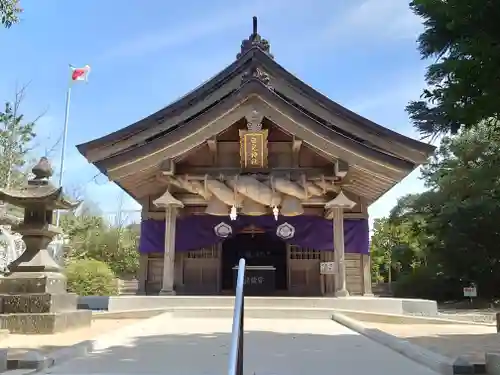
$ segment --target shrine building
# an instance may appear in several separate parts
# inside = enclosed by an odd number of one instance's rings
[[[268,41],[259,36],[254,16],[253,32],[242,44],[235,61],[215,76],[180,99],[155,113],[125,128],[78,146],[79,153],[142,205],[140,253],[139,292],[143,294],[208,294],[221,295],[234,293],[236,271],[239,258],[247,258],[247,294],[293,296],[371,295],[368,215],[366,208],[428,159],[434,147],[394,132],[347,109],[327,98],[290,73],[275,60]]]

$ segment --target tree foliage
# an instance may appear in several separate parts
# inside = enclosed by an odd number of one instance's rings
[[[0,186],[15,186],[24,181],[26,174],[26,170],[25,166],[28,159],[28,155],[31,150],[32,142],[36,135],[34,131],[35,127],[36,121],[25,121],[24,116],[20,111],[26,88],[26,86],[16,92],[14,101],[5,103],[4,111],[0,111]]]
[[[0,0],[0,22],[5,28],[9,28],[20,21],[19,17],[23,10],[20,6],[20,0]]]
[[[400,292],[406,295],[415,294],[420,297],[444,299],[460,298],[463,287],[475,282],[481,295],[486,298],[500,297],[500,253],[497,248],[500,241],[500,170],[500,133],[497,124],[482,123],[474,128],[460,132],[458,136],[446,137],[435,155],[424,169],[422,175],[428,188],[427,192],[402,198],[385,221],[384,231],[376,229],[372,241],[372,252],[376,254],[389,253],[393,254],[391,263],[398,262],[401,271],[397,279],[403,286]],[[397,233],[396,240],[388,234]],[[382,261],[375,257],[377,263]]]
[[[137,250],[139,237],[139,233],[136,227],[114,227],[107,224],[101,216],[92,216],[67,214],[62,217],[61,223],[64,233],[68,236],[69,240],[70,253],[67,255],[70,261],[81,259],[95,259],[104,262],[112,269],[114,273],[120,276],[125,275],[135,275],[139,265],[139,255]]]
[[[424,21],[424,30],[417,42],[422,59],[433,59],[427,70],[426,79],[427,87],[420,99],[409,103],[407,110],[415,126],[423,136],[445,135],[437,152],[421,173],[428,190],[420,194],[407,196],[400,199],[387,218],[380,220],[372,238],[372,251],[374,262],[378,264],[373,266],[374,276],[388,281],[386,264],[391,264],[390,271],[398,270],[393,275],[397,285],[396,292],[402,295],[441,299],[462,298],[462,288],[473,283],[478,286],[479,295],[487,299],[500,298],[500,253],[497,248],[500,238],[498,223],[500,219],[500,124],[498,104],[500,100],[500,30],[497,25],[500,14],[500,0],[479,0],[472,2],[457,0],[412,0],[409,7]]]
[[[418,44],[421,56],[425,59],[431,58],[435,61],[428,67],[426,78],[428,88],[424,91],[420,100],[409,103],[407,110],[416,127],[423,136],[435,135],[439,133],[457,133],[462,127],[468,129],[484,121],[495,121],[499,119],[500,86],[500,29],[497,24],[500,17],[500,0],[477,0],[473,1],[453,0],[414,0],[409,4],[412,11],[423,19],[424,29],[418,40]]]

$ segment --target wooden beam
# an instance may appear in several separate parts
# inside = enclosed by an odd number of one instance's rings
[[[343,216],[347,219],[367,219],[369,215],[365,212],[357,213],[359,212],[344,212]],[[327,209],[329,210],[325,210],[324,217],[329,220],[333,220],[333,209]]]
[[[160,169],[163,175],[170,176],[176,175],[175,174],[175,162],[171,159],[166,159],[161,163],[160,168]]]
[[[255,169],[252,173],[258,177],[262,175],[261,179],[269,179],[270,175],[277,177],[282,177],[289,178],[292,180],[301,180],[303,175],[308,179],[319,179],[323,178],[329,181],[340,181],[340,178],[332,174],[331,168],[325,167],[326,168],[293,167],[291,168],[275,168]],[[215,178],[219,178],[221,175],[226,176],[233,176],[246,173],[239,167],[226,167],[222,168],[212,167],[196,167],[185,167],[177,171],[178,175],[188,175],[190,179],[204,179],[206,175]]]
[[[143,210],[141,214],[143,220],[149,219],[158,220],[164,220],[165,216],[165,212],[163,211],[151,211]],[[348,212],[344,213],[344,218],[347,219],[367,219],[369,216],[365,213],[351,213]],[[328,217],[325,218],[329,219]]]
[[[298,168],[300,165],[300,152],[302,144],[303,141],[293,136],[292,147],[292,155],[293,161],[292,159],[293,166]]]
[[[341,179],[345,177],[347,174],[349,170],[349,166],[345,161],[341,160],[337,160],[335,163],[335,175],[341,178]]]
[[[209,148],[211,154],[212,160],[212,164],[215,166],[219,165],[218,164],[218,156],[217,137],[215,136],[207,140],[207,144]]]
[[[186,205],[199,206],[207,205],[207,201],[199,195],[191,194],[176,194],[175,197]],[[303,205],[308,206],[324,206],[330,199],[326,197],[311,197],[311,198],[302,202]]]
[[[330,174],[325,176],[325,180],[328,182],[334,181],[336,185],[361,197],[365,198],[364,206],[367,207],[397,183],[371,173],[356,166],[351,166],[348,173],[345,178],[341,180],[337,177],[332,175],[331,167],[321,168],[295,168],[275,169],[263,171],[257,178],[263,181],[268,180],[270,175],[278,175],[288,178],[289,172],[293,181],[301,182],[303,175],[309,175],[308,180],[316,182],[323,180],[320,173],[328,173],[328,169]],[[152,193],[163,190],[167,184],[167,177],[176,177],[174,176],[165,176],[160,170],[153,174],[157,176],[155,181],[152,177],[154,175],[144,173],[135,175],[120,181],[123,188],[135,199],[140,199]],[[189,180],[203,181],[206,173],[213,178],[219,179],[221,172],[226,176],[234,176],[240,173],[240,168],[213,168],[212,170],[202,167],[199,169],[193,169],[192,172],[200,172],[195,175],[188,174]],[[182,172],[176,168],[179,175]]]

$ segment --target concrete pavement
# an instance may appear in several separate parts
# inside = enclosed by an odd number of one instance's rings
[[[403,373],[407,375],[430,375],[434,372],[354,332],[339,324],[329,320],[301,320],[245,319],[245,375],[304,375],[312,372],[345,375],[361,374],[382,375]],[[230,338],[231,319],[190,319],[174,318],[169,314],[163,314],[113,334],[104,336],[97,340],[94,351],[86,357],[76,358],[49,369],[47,373],[58,375],[94,374],[121,375],[127,374],[156,375],[220,375],[226,373]]]

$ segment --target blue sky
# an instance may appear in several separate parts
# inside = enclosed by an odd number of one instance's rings
[[[272,51],[277,61],[300,78],[337,102],[383,125],[406,135],[417,137],[403,108],[409,100],[418,98],[424,85],[423,78],[426,63],[420,60],[416,47],[416,38],[421,30],[421,21],[410,12],[407,1],[401,0],[265,0],[244,1],[236,0],[185,0],[181,2],[161,0],[129,0],[125,1],[21,0],[24,11],[22,23],[9,30],[0,30],[3,51],[9,51],[10,57],[0,59],[0,100],[12,100],[15,84],[30,83],[23,109],[29,119],[47,111],[38,124],[39,144],[38,157],[54,144],[63,131],[65,96],[69,77],[68,64],[79,66],[90,64],[92,68],[88,84],[77,85],[72,92],[65,174],[65,185],[84,192],[85,196],[98,203],[104,212],[117,211],[123,200],[125,209],[140,208],[131,198],[120,199],[120,190],[103,176],[93,179],[98,171],[77,152],[75,145],[106,134],[130,124],[165,106],[215,74],[233,61],[241,43],[251,32],[253,15],[259,16],[259,33],[271,42]],[[399,196],[424,189],[417,171],[370,207],[371,218],[384,216],[392,207]],[[60,148],[51,153],[54,167],[58,167]]]

